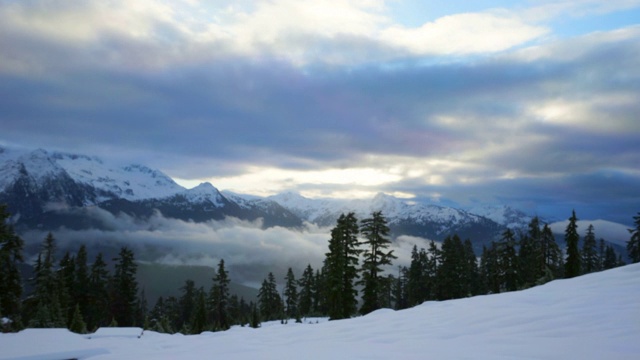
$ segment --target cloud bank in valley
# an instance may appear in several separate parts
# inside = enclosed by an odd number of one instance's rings
[[[263,228],[260,220],[253,222],[230,218],[220,221],[211,221],[199,223],[168,218],[157,212],[147,220],[136,219],[125,214],[114,215],[99,208],[92,208],[86,211],[107,230],[90,229],[86,230],[74,230],[62,228],[52,232],[60,247],[72,251],[76,251],[80,243],[98,245],[117,249],[122,246],[126,246],[134,250],[138,260],[171,265],[193,265],[215,267],[222,258],[230,271],[232,280],[257,287],[270,271],[282,279],[291,266],[299,277],[304,269],[309,263],[315,269],[321,269],[330,237],[330,228],[323,228],[307,223],[300,229],[289,229],[281,227]],[[420,247],[426,247],[426,240],[414,237],[400,236],[392,248],[399,257],[395,265],[408,265],[410,261],[410,251],[415,243]],[[29,245],[40,244],[47,234],[39,231],[29,231],[23,235]],[[390,271],[396,271],[394,266]]]

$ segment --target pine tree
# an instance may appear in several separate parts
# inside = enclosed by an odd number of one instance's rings
[[[278,292],[275,277],[271,271],[263,282],[261,288],[259,289],[258,296],[261,318],[266,321],[275,320],[279,318],[282,311],[282,300]]]
[[[640,211],[638,215],[633,217],[634,221],[635,229],[629,229],[631,236],[627,244],[627,250],[629,258],[632,263],[640,262]]]
[[[292,317],[298,320],[300,316],[298,308],[298,295],[297,284],[293,273],[292,268],[288,268],[288,270],[285,279],[285,286],[284,291],[286,310],[286,316],[291,319]]]
[[[567,226],[565,233],[565,239],[567,247],[567,258],[565,264],[565,278],[572,278],[580,275],[581,266],[580,255],[578,248],[579,238],[577,230],[577,218],[574,210]]]
[[[43,243],[41,251],[38,256],[34,271],[33,283],[34,291],[32,295],[26,300],[27,313],[35,314],[35,318],[29,321],[29,327],[67,327],[66,315],[59,300],[66,299],[62,296],[64,284],[64,278],[56,272],[55,263],[56,241],[52,234],[48,233]]]
[[[464,250],[464,246],[457,234],[452,237],[450,236],[443,241],[441,251],[442,263],[438,269],[437,279],[438,285],[438,300],[444,300],[460,298],[469,295],[466,292],[467,287],[464,272],[466,268],[466,262]]]
[[[207,314],[205,294],[204,290],[201,288],[196,291],[194,308],[191,314],[190,322],[190,333],[195,334],[199,334],[206,330],[207,326]]]
[[[383,295],[382,289],[385,278],[381,275],[382,271],[382,266],[387,266],[392,264],[392,259],[397,259],[392,250],[386,251],[391,243],[388,237],[390,229],[387,225],[387,221],[380,211],[373,213],[371,217],[361,221],[360,231],[366,239],[362,244],[369,247],[364,252],[364,259],[362,267],[362,279],[357,283],[363,286],[363,304],[360,311],[363,315],[381,308],[381,298]]]
[[[195,282],[189,279],[185,281],[185,285],[180,288],[182,294],[179,300],[180,313],[176,321],[178,329],[182,329],[185,325],[189,326],[189,323],[193,317],[193,313],[196,307],[197,298]]]
[[[500,293],[502,284],[502,279],[500,267],[500,261],[498,253],[498,246],[496,242],[492,242],[490,248],[483,247],[483,250],[481,258],[480,271],[485,294],[486,293]]]
[[[506,229],[502,235],[501,241],[497,244],[499,275],[501,277],[500,284],[500,289],[507,291],[514,291],[518,289],[518,267],[519,269],[518,258],[516,252],[516,245],[515,236],[511,229]]]
[[[555,240],[555,238],[549,226],[545,224],[542,230],[541,236],[543,245],[543,265],[542,269],[544,274],[543,280],[539,279],[537,283],[540,284],[550,281],[556,278],[561,278],[564,272],[562,251],[559,247]]]
[[[133,252],[126,247],[121,247],[118,258],[114,259],[116,263],[114,272],[111,299],[111,315],[120,327],[130,327],[135,325],[138,293],[138,285],[136,277],[137,269]]]
[[[359,243],[357,238],[358,230],[357,220],[353,212],[346,215],[342,214],[337,221],[337,225],[331,230],[331,238],[329,242],[329,251],[326,255],[325,262],[326,272],[326,293],[328,314],[331,320],[348,318],[356,312],[357,302],[357,291],[354,287],[354,282],[358,277],[358,257],[361,252],[358,248]]]
[[[228,271],[225,270],[224,261],[222,258],[218,265],[218,269],[216,275],[213,279],[214,284],[211,290],[211,295],[210,295],[213,307],[213,325],[215,330],[227,330],[230,326],[228,313],[229,291],[229,285],[230,281]]]
[[[596,238],[594,232],[594,228],[591,223],[588,228],[583,241],[582,256],[582,273],[585,274],[591,273],[597,271],[598,267],[598,263],[597,246]]]
[[[75,257],[75,276],[73,280],[73,284],[71,287],[71,296],[74,302],[79,306],[81,315],[83,320],[89,317],[89,311],[88,307],[89,299],[89,278],[90,274],[87,259],[88,257],[86,247],[85,245],[81,245]]]
[[[88,330],[94,330],[102,326],[107,326],[111,320],[109,308],[109,291],[110,275],[106,264],[103,259],[102,253],[99,253],[91,266],[89,277],[87,300],[87,314],[86,321]]]
[[[615,250],[614,249],[611,245],[607,245],[605,252],[605,257],[603,263],[603,270],[607,270],[612,269],[618,266],[618,262]]]
[[[308,264],[303,273],[299,281],[300,290],[299,297],[299,311],[301,316],[308,316],[312,313],[313,307],[313,303],[315,295],[315,283],[314,272],[310,264]]]
[[[80,310],[80,307],[77,303],[74,309],[74,310],[69,328],[69,330],[75,333],[81,334],[85,334],[87,333],[87,329]]]
[[[11,320],[11,327],[15,330],[19,330],[21,326],[20,314],[21,312],[21,298],[23,291],[22,279],[19,267],[24,261],[22,253],[24,245],[23,241],[19,236],[15,234],[13,227],[7,223],[10,216],[6,211],[6,206],[0,204],[0,308],[3,315]]]

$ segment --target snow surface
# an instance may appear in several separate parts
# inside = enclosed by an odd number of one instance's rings
[[[53,341],[45,330],[26,330],[19,334],[0,334],[0,359],[42,359],[57,358],[46,354],[81,354],[77,358],[100,360],[123,359],[426,359],[638,359],[640,352],[640,263],[568,280],[558,280],[529,290],[440,302],[428,302],[410,309],[399,311],[383,309],[355,319],[307,324],[266,323],[261,329],[234,327],[230,331],[187,336],[160,334],[146,330],[141,337],[102,337],[91,339],[81,335],[57,333]]]
[[[213,204],[216,208],[224,207],[225,203],[223,199],[223,195],[213,185],[208,182],[205,182],[191,189],[186,190],[180,193],[182,195],[186,198],[188,202],[193,203],[209,203]]]

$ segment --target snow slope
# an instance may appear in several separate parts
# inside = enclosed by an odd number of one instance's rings
[[[45,359],[37,344],[46,344],[49,352],[59,354],[80,354],[79,358],[100,360],[123,359],[426,359],[637,359],[640,352],[640,306],[640,263],[568,280],[559,280],[524,291],[439,302],[428,302],[404,311],[381,310],[355,319],[309,324],[268,324],[260,329],[236,327],[224,332],[188,336],[159,334],[145,331],[142,337],[108,337],[89,339],[69,333],[53,345],[42,332],[26,331],[21,333],[0,335],[0,359],[17,358]]]

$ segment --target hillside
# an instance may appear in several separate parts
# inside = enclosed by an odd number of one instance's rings
[[[402,311],[382,310],[354,319],[329,322],[297,324],[266,323],[259,329],[237,327],[225,332],[186,336],[161,334],[145,331],[141,337],[100,337],[89,339],[61,330],[27,330],[17,334],[0,334],[0,359],[19,358],[45,358],[54,353],[58,358],[73,357],[96,360],[153,358],[158,359],[204,359],[213,356],[229,359],[288,359],[293,358],[316,359],[478,359],[636,359],[640,351],[640,317],[637,300],[640,296],[640,263],[567,280],[559,280],[523,291],[440,302],[430,302]]]

